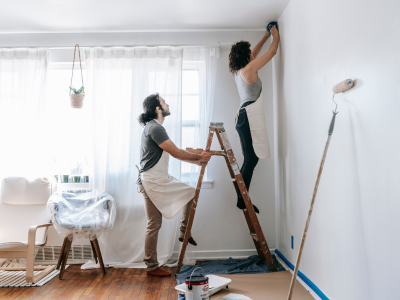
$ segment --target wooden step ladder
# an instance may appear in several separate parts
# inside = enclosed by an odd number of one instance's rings
[[[257,250],[258,256],[266,261],[271,272],[277,271],[270,252],[265,238],[257,217],[241,174],[231,146],[224,128],[223,123],[217,123],[211,122],[209,129],[209,133],[205,149],[210,148],[213,138],[215,132],[221,147],[222,151],[208,151],[213,155],[224,157],[234,186],[237,193],[241,193],[247,209],[244,209],[243,212],[249,228],[251,236]],[[198,201],[201,187],[207,163],[203,163],[201,169],[190,214],[189,219],[181,249],[178,262],[177,273],[180,273],[191,230]],[[197,149],[187,148],[186,151],[193,153],[202,153],[204,149]]]

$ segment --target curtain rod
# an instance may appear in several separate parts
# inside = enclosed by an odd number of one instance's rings
[[[83,49],[91,47],[140,47],[180,47],[184,48],[197,47],[211,47],[215,46],[219,48],[221,44],[222,45],[232,45],[235,43],[231,42],[233,43],[224,43],[210,44],[188,45],[175,45],[171,44],[165,45],[156,45],[152,46],[140,45],[108,45],[96,46],[98,45],[92,46],[80,46],[81,49]],[[61,50],[74,49],[75,46],[22,46],[4,47],[0,46],[0,50],[2,48],[47,48],[53,50]]]

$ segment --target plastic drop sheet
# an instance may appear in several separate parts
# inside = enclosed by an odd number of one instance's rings
[[[115,221],[116,212],[115,201],[112,196],[104,192],[100,192],[96,190],[88,189],[80,189],[78,190],[69,190],[57,192],[52,195],[47,203],[47,207],[51,217],[54,226],[57,232],[64,237],[69,236],[72,238],[87,238],[91,239],[99,237],[103,231],[112,228]]]

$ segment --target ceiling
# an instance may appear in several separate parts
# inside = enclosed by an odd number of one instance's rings
[[[265,28],[269,21],[278,20],[290,0],[171,0],[167,1],[163,0],[79,0],[15,0],[4,2],[0,11],[0,33],[59,32],[95,32],[148,31],[173,31],[242,30],[257,30]]]

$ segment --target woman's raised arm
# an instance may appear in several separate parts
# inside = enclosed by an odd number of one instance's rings
[[[257,57],[261,50],[264,44],[271,35],[268,31],[265,31],[265,35],[264,36],[261,40],[254,48],[251,53],[252,53],[253,59],[255,59]]]
[[[259,70],[273,58],[277,51],[279,42],[279,35],[278,31],[274,25],[270,30],[273,37],[273,40],[269,49],[263,56],[254,59],[250,62],[248,64],[244,69],[245,71],[252,72],[256,72]]]

